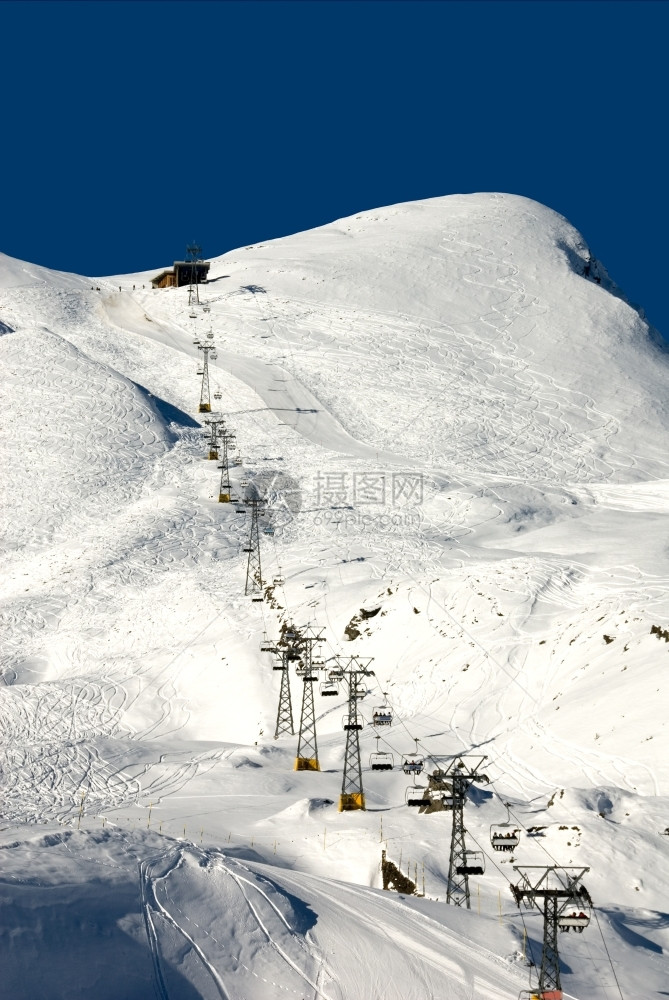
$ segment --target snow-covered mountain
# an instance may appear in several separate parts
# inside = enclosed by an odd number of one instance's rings
[[[0,352],[2,356],[2,601],[0,946],[7,998],[91,998],[236,998],[312,997],[330,1000],[514,998],[530,981],[524,955],[540,958],[541,916],[519,912],[509,890],[515,865],[582,865],[596,915],[583,935],[560,934],[564,994],[592,1000],[660,997],[669,971],[666,856],[669,819],[666,711],[669,457],[669,354],[568,221],[533,201],[504,194],[444,197],[366,212],[316,230],[214,258],[197,307],[188,307],[188,288],[152,289],[150,273],[104,278],[78,277],[0,256]],[[344,749],[345,694],[316,701],[320,772],[294,772],[297,737],[273,739],[280,681],[260,643],[288,621],[324,629],[323,655],[373,657],[374,679],[360,710],[369,724],[375,704],[392,705],[393,726],[361,730],[367,811],[338,812]],[[451,824],[449,812],[422,815],[406,806],[401,756],[418,752],[434,765],[460,754],[484,755],[489,784],[472,788],[465,811],[468,842],[488,855],[485,875],[471,877],[472,911],[445,905]],[[207,456],[194,339],[213,332],[212,401],[236,435],[240,463],[230,470],[236,496],[255,486],[269,501],[261,541],[263,578],[274,585],[261,604],[244,597],[249,516],[218,500],[220,474]],[[381,850],[425,887],[424,899],[381,891]],[[505,802],[524,833],[513,855],[490,850],[489,827],[506,819]],[[394,771],[369,770],[371,752],[394,754]],[[295,723],[303,684],[292,676]]]

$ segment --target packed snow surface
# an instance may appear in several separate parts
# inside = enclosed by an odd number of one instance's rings
[[[515,196],[482,193],[387,207],[215,259],[194,306],[186,289],[152,289],[151,272],[100,279],[65,274],[0,256],[0,352],[2,356],[2,564],[0,921],[1,995],[15,1000],[96,998],[390,1000],[511,1000],[535,981],[543,931],[539,910],[518,910],[508,886],[520,879],[513,866],[576,866],[594,902],[593,918],[583,934],[561,934],[562,983],[567,997],[636,1000],[665,995],[669,974],[667,721],[669,536],[669,354],[567,221],[537,203]],[[287,621],[324,630],[320,656],[373,657],[360,734],[366,811],[340,811],[346,698],[315,695],[320,772],[294,771],[297,736],[274,738],[279,682],[271,654],[259,649]],[[462,755],[480,758],[489,782],[472,785],[465,810],[468,845],[487,854],[486,874],[470,876],[471,910],[446,904],[451,813],[422,814],[404,805],[409,778],[399,768],[402,757],[420,755],[435,769]],[[218,500],[220,474],[208,451],[197,370],[209,331],[218,352],[210,364],[212,404],[237,436],[232,493],[241,500],[253,490],[268,501],[260,522],[264,602],[244,597],[250,514]],[[423,897],[381,891],[381,850],[417,883]],[[491,851],[490,826],[508,818],[522,831],[514,852]],[[394,755],[393,771],[369,769],[375,751]],[[370,725],[378,705],[392,706],[392,726]],[[291,674],[295,726],[304,684]]]

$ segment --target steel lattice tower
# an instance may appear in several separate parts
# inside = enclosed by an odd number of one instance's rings
[[[295,644],[301,655],[301,663],[297,669],[303,680],[303,693],[300,720],[297,752],[294,766],[294,770],[307,770],[320,771],[318,756],[314,699],[313,683],[317,678],[317,673],[313,661],[313,646],[323,639],[322,631],[308,628],[297,633],[298,638]]]
[[[342,785],[339,803],[339,811],[366,810],[363,786],[359,734],[363,724],[357,710],[358,699],[365,693],[360,688],[361,678],[373,675],[367,668],[372,659],[362,660],[357,657],[351,657],[348,662],[348,668],[343,668],[348,684],[348,712],[344,724],[346,739]]]
[[[243,551],[248,553],[248,558],[245,591],[245,595],[251,595],[253,601],[261,601],[263,594],[263,585],[260,552],[259,525],[259,506],[263,503],[256,497],[247,501],[251,508],[251,519],[250,536],[248,546]]]
[[[488,782],[487,776],[478,772],[485,757],[474,761],[462,758],[453,763],[446,773],[452,784],[452,821],[447,896],[447,902],[457,906],[464,906],[470,910],[469,875],[472,871],[466,846],[464,819],[464,808],[469,785],[475,780]]]
[[[542,867],[513,866],[521,876],[520,885],[511,885],[511,890],[518,906],[524,901],[531,906],[535,906],[543,912],[543,941],[538,990],[539,995],[562,997],[558,944],[558,933],[560,917],[567,907],[573,906],[589,910],[592,904],[588,891],[581,883],[583,876],[589,871],[589,867],[573,868],[556,866]],[[587,925],[589,918],[581,914]]]
[[[199,283],[197,275],[197,264],[201,259],[201,254],[202,248],[196,244],[192,243],[187,245],[187,249],[186,260],[191,262],[190,274],[189,295],[188,301],[189,307],[195,300],[199,305]]]
[[[220,434],[224,432],[225,427],[225,423],[223,418],[220,416],[205,420],[205,424],[209,427],[210,431],[209,448],[208,456],[209,460],[216,460],[219,458],[218,443]]]
[[[294,730],[289,672],[290,662],[299,658],[299,654],[292,643],[291,638],[295,633],[284,624],[281,636],[277,644],[265,642],[261,645],[261,650],[273,653],[276,658],[273,667],[273,671],[280,671],[281,675],[280,689],[274,740],[284,733],[294,734]],[[286,635],[289,630],[291,635]]]
[[[281,654],[281,681],[276,724],[274,738],[276,739],[285,732],[294,736],[294,728],[290,687],[289,668],[289,652],[284,650]]]
[[[211,401],[209,377],[209,355],[211,354],[212,360],[216,360],[216,350],[214,344],[196,340],[194,342],[203,353],[203,360],[201,372],[198,372],[202,377],[200,402],[198,412],[205,413],[211,412]]]
[[[236,436],[231,432],[224,428],[219,436],[222,453],[220,466],[221,476],[219,490],[219,502],[231,502],[231,489],[229,469],[229,463],[228,448],[233,445]]]

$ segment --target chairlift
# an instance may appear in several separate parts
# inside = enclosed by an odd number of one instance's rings
[[[339,685],[335,682],[325,680],[327,681],[321,681],[320,686],[320,692],[321,696],[328,696],[330,697],[339,695]]]
[[[347,714],[343,716],[342,722],[342,726],[345,731],[357,731],[362,730],[363,726],[362,721],[362,717],[358,715],[351,716]]]
[[[277,576],[273,578],[273,585],[276,586],[283,586],[285,583],[285,578],[281,575],[277,575]]]
[[[261,594],[256,594],[251,597],[251,601],[255,603],[258,603],[263,601],[263,595]]]
[[[557,920],[558,927],[560,931],[566,932],[573,930],[578,933],[582,933],[588,925],[590,921],[590,916],[582,910],[578,911],[574,910],[567,913],[562,913],[558,915]]]
[[[214,337],[213,331],[206,334],[207,338],[207,339],[212,340]]]
[[[189,314],[189,318],[194,319],[198,318],[197,317],[196,311],[192,310],[191,311]]]
[[[274,527],[271,525],[267,525],[263,530],[264,534],[272,536],[274,535]]]
[[[392,725],[393,718],[392,711],[387,704],[373,707],[372,725],[377,726],[388,726]]]
[[[209,303],[205,303],[204,305],[203,303],[203,311],[206,313],[210,312],[211,307]]]
[[[462,875],[483,875],[485,871],[485,858],[483,852],[479,851],[464,851],[464,861],[456,866],[456,873]]]
[[[402,769],[405,774],[419,774],[423,771],[424,765],[424,760],[421,758],[410,758],[408,757],[403,759],[402,764]]]
[[[235,509],[237,513],[244,513],[246,512],[246,508],[239,506],[240,507],[236,507]]]
[[[490,841],[493,849],[499,851],[511,852],[517,847],[520,842],[520,831],[510,820],[510,807],[509,803],[505,803],[507,811],[507,818],[505,822],[491,825],[490,830]]]
[[[193,342],[193,344],[199,346],[200,344],[200,340],[198,339],[194,339]]]
[[[380,737],[376,736],[376,750],[370,756],[370,768],[374,771],[388,771],[393,770],[394,764],[394,757],[391,752],[379,750],[379,743]]]
[[[413,784],[406,789],[405,796],[406,805],[412,807],[417,807],[426,805],[429,801],[427,795],[428,787],[418,784]]]
[[[199,377],[200,376],[204,375],[204,371],[199,369],[198,369],[196,373]]]
[[[372,771],[391,771],[394,767],[394,757],[391,752],[380,751],[370,754],[370,766]]]
[[[342,680],[344,676],[343,668],[338,667],[334,667],[328,671],[328,679],[333,680]]]
[[[240,481],[240,485],[243,487],[248,487],[249,485],[249,480],[247,479],[241,479]]]
[[[222,394],[219,390],[215,391],[213,395],[216,400],[220,400],[222,398]]]
[[[217,360],[217,358],[218,356],[216,351],[212,351],[211,354],[211,360]]]

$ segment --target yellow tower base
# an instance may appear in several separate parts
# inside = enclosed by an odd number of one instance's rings
[[[210,449],[209,452],[209,460],[218,460],[219,456],[218,451],[214,449]]]
[[[338,811],[366,810],[364,793],[353,793],[340,795]]]
[[[208,403],[201,403],[198,408],[198,412],[202,413],[204,412],[208,413],[211,412],[211,405]]]
[[[319,761],[315,758],[298,758],[295,759],[294,770],[299,771],[305,770],[316,771],[320,771]]]
[[[219,493],[219,502],[225,503],[229,503],[230,501],[230,494],[228,493]]]

